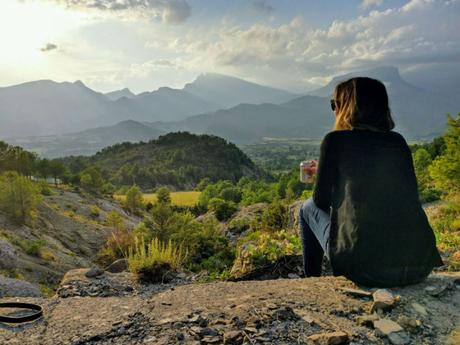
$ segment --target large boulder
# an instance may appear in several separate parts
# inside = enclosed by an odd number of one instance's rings
[[[41,297],[42,295],[40,291],[37,287],[26,281],[5,277],[0,275],[0,298],[9,297]]]
[[[2,240],[0,240],[0,269],[13,269],[17,267],[17,258],[15,249],[12,246],[9,242]]]

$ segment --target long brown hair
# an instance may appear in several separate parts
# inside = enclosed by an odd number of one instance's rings
[[[340,83],[334,88],[333,97],[336,108],[336,118],[334,130],[346,130],[356,128],[361,126],[383,131],[389,131],[393,129],[395,125],[391,115],[387,92],[383,83],[375,79],[364,77],[356,77]]]

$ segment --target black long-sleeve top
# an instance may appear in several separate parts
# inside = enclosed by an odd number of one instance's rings
[[[370,286],[394,286],[415,283],[423,279],[436,266],[442,265],[442,261],[436,248],[434,234],[419,201],[417,186],[410,149],[402,136],[394,131],[384,132],[362,129],[336,131],[328,133],[322,143],[313,200],[318,207],[331,214],[330,248],[331,264],[336,275],[344,275],[357,282]]]

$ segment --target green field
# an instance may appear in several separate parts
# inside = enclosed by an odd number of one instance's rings
[[[201,192],[197,191],[184,191],[182,192],[171,192],[171,200],[173,205],[180,206],[195,206],[197,203]],[[157,200],[155,193],[151,193],[145,194],[143,196],[146,203],[150,202],[154,204]],[[124,195],[115,195],[114,198],[120,201],[124,201],[126,196]]]

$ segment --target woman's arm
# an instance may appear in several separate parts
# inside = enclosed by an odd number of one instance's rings
[[[336,159],[334,159],[335,154],[332,146],[331,133],[329,133],[322,141],[320,149],[320,156],[318,165],[316,182],[313,194],[313,200],[317,207],[329,213],[332,200],[332,193],[336,170]]]

